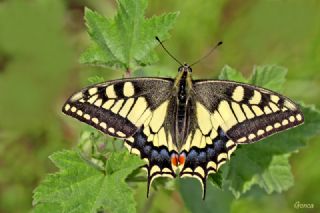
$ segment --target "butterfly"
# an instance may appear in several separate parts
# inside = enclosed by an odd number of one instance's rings
[[[131,153],[138,155],[147,162],[144,167],[147,171],[148,179],[147,196],[153,180],[159,177],[166,177],[175,178],[177,174],[181,177],[190,177],[197,178],[202,186],[204,199],[206,191],[206,180],[209,174],[214,173],[228,160],[238,145],[253,143],[273,134],[299,125],[304,122],[303,114],[297,105],[288,98],[270,90],[238,82],[218,80],[192,80],[192,69],[187,63],[179,67],[177,77],[173,79],[169,78],[128,78],[117,80],[113,80],[90,86],[72,95],[63,106],[64,113],[92,126],[104,133],[124,140],[125,145]]]

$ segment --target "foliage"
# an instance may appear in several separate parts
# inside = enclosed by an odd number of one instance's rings
[[[163,39],[168,38],[168,30],[171,29],[178,13],[170,13],[148,19],[144,19],[144,14],[147,4],[147,0],[129,1],[131,0],[120,0],[118,3],[118,14],[112,19],[107,19],[87,8],[86,7],[85,16],[86,22],[90,36],[94,42],[86,52],[82,55],[81,62],[85,63],[105,65],[115,67],[120,67],[128,70],[135,69],[139,65],[154,63],[157,58],[151,50],[158,44],[154,37],[157,36]]]
[[[53,154],[50,158],[61,171],[56,174],[48,176],[39,187],[35,190],[34,195],[35,212],[96,212],[100,209],[110,210],[112,212],[135,212],[135,203],[132,191],[125,182],[126,177],[134,170],[144,163],[139,158],[130,156],[128,152],[122,152],[112,153],[107,160],[103,170],[99,170],[83,160],[79,153],[72,151],[64,151]]]
[[[48,158],[51,153],[74,146],[77,141],[79,150],[59,152],[58,153],[76,153],[81,152],[83,168],[95,169],[99,172],[104,168],[110,153],[123,152],[123,143],[115,141],[88,127],[63,116],[60,109],[63,102],[70,93],[82,87],[105,80],[121,78],[125,69],[130,68],[133,76],[175,76],[177,68],[176,63],[162,51],[155,57],[153,49],[157,44],[151,31],[144,43],[151,48],[146,59],[141,52],[136,52],[137,48],[131,48],[130,59],[118,60],[116,64],[109,63],[109,55],[104,52],[92,52],[94,58],[86,57],[95,46],[100,47],[94,38],[89,41],[82,19],[85,7],[89,7],[85,14],[91,16],[90,23],[94,20],[108,20],[110,25],[116,26],[116,21],[111,17],[117,12],[116,0],[98,1],[37,0],[33,1],[3,0],[0,4],[0,172],[0,212],[29,212],[32,207],[32,191],[43,179],[47,180],[56,175],[61,175],[62,170],[44,179],[45,174],[55,172],[56,168]],[[221,79],[230,79],[262,85],[268,84],[268,88],[278,91],[294,100],[319,105],[320,80],[318,69],[320,65],[320,27],[319,5],[317,1],[267,1],[263,0],[239,2],[220,0],[213,1],[153,0],[146,6],[146,1],[125,1],[131,3],[141,3],[139,7],[140,15],[132,15],[146,23],[153,19],[160,20],[158,24],[164,28],[171,29],[174,36],[170,41],[166,32],[162,35],[155,33],[164,41],[166,46],[177,58],[192,62],[207,51],[217,40],[223,40],[224,44],[207,59],[193,67],[195,78],[215,78],[220,73]],[[235,153],[230,162],[223,166],[220,173],[209,178],[207,198],[204,203],[201,199],[200,183],[193,179],[155,180],[149,199],[146,199],[146,175],[135,170],[126,178],[125,186],[129,185],[134,197],[137,212],[167,212],[170,205],[170,212],[262,212],[267,213],[276,212],[317,211],[317,209],[294,209],[294,203],[298,201],[316,204],[320,202],[318,194],[320,171],[315,166],[320,148],[319,137],[312,137],[319,133],[318,110],[302,104],[308,119],[304,125],[256,144],[241,147]],[[284,67],[267,66],[269,71],[263,73],[271,76],[257,75],[261,78],[250,77],[252,64],[279,64]],[[36,211],[47,212],[40,208],[50,208],[58,205],[42,201],[35,207]],[[104,28],[105,24],[94,26],[104,35],[96,38],[104,38],[110,29]],[[104,67],[79,65],[78,60],[80,52],[89,47],[81,56],[81,61],[87,64],[98,64]],[[154,17],[164,11],[181,11],[177,20],[174,13]],[[129,54],[123,50],[113,49],[122,59]],[[277,74],[277,68],[284,76],[283,67],[287,68],[286,80]],[[247,159],[245,155],[253,153],[259,164],[253,164],[255,159]],[[119,68],[122,72],[107,72],[111,69],[103,65]],[[176,22],[173,29],[173,22],[168,24],[163,20],[166,16]],[[121,37],[114,42],[121,42],[124,37],[116,33],[114,38]],[[156,65],[146,66],[153,63],[158,56],[161,62]],[[269,192],[283,191],[281,193],[265,194],[265,189]],[[302,148],[309,137],[312,138],[306,147]],[[288,133],[297,136],[292,142],[287,139],[293,139]],[[44,198],[50,194],[43,193],[38,199]],[[125,7],[119,7],[117,17]],[[248,165],[243,165],[240,161],[248,160]],[[262,156],[256,156],[254,151],[261,152]],[[112,41],[111,37],[107,36],[105,41]],[[236,180],[234,185],[228,180]],[[89,19],[85,19],[89,28]],[[273,81],[264,82],[265,78]],[[241,196],[234,200],[234,195]],[[131,19],[123,19],[130,23]],[[141,50],[145,48],[143,43]]]

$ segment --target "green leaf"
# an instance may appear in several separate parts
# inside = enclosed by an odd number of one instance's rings
[[[155,39],[157,35],[161,40],[168,38],[168,31],[172,28],[178,14],[179,13],[170,13],[159,16],[154,16],[148,19],[145,19],[144,15],[147,4],[147,0],[139,0],[135,1],[127,0],[118,0],[118,14],[112,19],[108,19],[91,10],[86,7],[85,14],[86,23],[87,25],[89,34],[93,42],[91,46],[84,52],[80,60],[83,63],[104,65],[112,67],[118,67],[128,69],[134,69],[138,66],[154,63],[157,58],[154,52],[151,51],[159,44]]]
[[[95,75],[96,76],[92,76],[88,78],[88,80],[90,83],[91,84],[95,84],[100,83],[105,81],[105,79],[103,77]]]
[[[186,206],[191,212],[196,213],[213,213],[211,212],[220,213],[229,213],[230,211],[231,202],[233,201],[234,197],[230,191],[226,190],[222,190],[215,187],[210,184],[207,185],[206,199],[202,201],[202,190],[199,181],[195,179],[188,178],[184,179],[179,179],[179,184],[180,192]]]
[[[219,77],[217,77],[221,80],[231,80],[239,82],[247,83],[249,81],[239,72],[238,72],[234,69],[227,65],[225,65],[221,71]]]
[[[50,209],[58,210],[58,212],[96,212],[102,209],[114,212],[135,212],[135,203],[132,191],[125,182],[125,178],[134,170],[144,163],[137,156],[133,156],[126,152],[122,152],[112,153],[108,159],[104,171],[98,170],[89,164],[75,151],[63,151],[53,154],[50,158],[60,170],[60,172],[49,175],[34,192],[34,197],[35,212],[51,212]]]
[[[262,66],[257,66],[255,67],[252,75],[250,81],[251,84],[273,90],[274,91],[279,92],[277,91],[282,91],[282,87],[285,81],[285,77],[287,73],[287,69],[286,68],[275,65],[266,65]]]
[[[253,185],[258,185],[263,188],[264,188],[267,193],[277,192],[281,192],[293,185],[293,178],[288,161],[291,153],[295,152],[305,145],[307,140],[320,132],[320,113],[312,107],[302,105],[301,108],[305,117],[305,123],[300,126],[272,136],[267,138],[262,141],[253,144],[240,146],[233,157],[232,157],[227,170],[226,180],[235,196],[238,197],[242,194],[250,190]],[[253,83],[263,87],[275,90],[280,91],[285,80],[286,69],[276,66],[264,66],[262,67],[256,67],[250,81]],[[238,76],[235,72],[232,76]],[[236,79],[228,79],[231,80],[238,80]]]
[[[222,189],[222,176],[220,171],[219,171],[216,173],[210,174],[208,177],[208,181],[212,183],[212,185],[213,185],[219,188],[220,189]]]

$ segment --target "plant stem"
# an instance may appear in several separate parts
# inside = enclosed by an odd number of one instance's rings
[[[126,70],[125,74],[124,75],[125,78],[130,78],[131,76],[131,74],[132,70],[128,67]]]

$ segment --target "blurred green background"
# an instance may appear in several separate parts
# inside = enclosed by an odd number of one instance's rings
[[[88,77],[97,75],[108,79],[121,78],[124,72],[112,71],[106,68],[85,66],[78,63],[79,56],[89,44],[89,37],[86,32],[83,17],[85,5],[111,18],[116,12],[116,0],[1,0],[0,5],[0,212],[29,212],[32,208],[32,191],[48,172],[57,171],[47,157],[54,152],[75,146],[83,125],[62,115],[60,109],[66,97],[83,86],[88,85]],[[217,0],[213,1],[197,0],[182,1],[154,0],[149,2],[147,17],[171,11],[180,11],[180,15],[174,28],[171,32],[171,38],[166,41],[167,48],[182,61],[191,62],[197,59],[219,40],[224,40],[224,45],[207,59],[193,68],[195,77],[204,78],[216,78],[223,66],[227,64],[241,71],[245,76],[249,76],[254,65],[275,64],[289,68],[284,94],[295,100],[300,100],[308,104],[320,105],[320,1],[316,0]],[[227,201],[231,199],[229,195],[216,191],[217,199],[213,201],[211,206],[200,205],[190,208],[191,203],[185,203],[178,192],[160,190],[152,195],[151,199],[145,200],[145,187],[141,186],[137,191],[138,212],[188,212],[195,208],[200,212],[222,212],[226,211],[237,212],[320,212],[320,171],[317,165],[319,159],[320,137],[312,139],[307,147],[291,157],[292,168],[295,178],[295,185],[285,193],[269,195],[259,193],[255,196],[241,198],[229,205]],[[176,75],[177,64],[159,48],[160,62],[148,68],[172,76]],[[314,203],[314,209],[295,209],[294,204],[298,201],[302,203]],[[191,187],[199,187],[198,183],[193,183]]]

